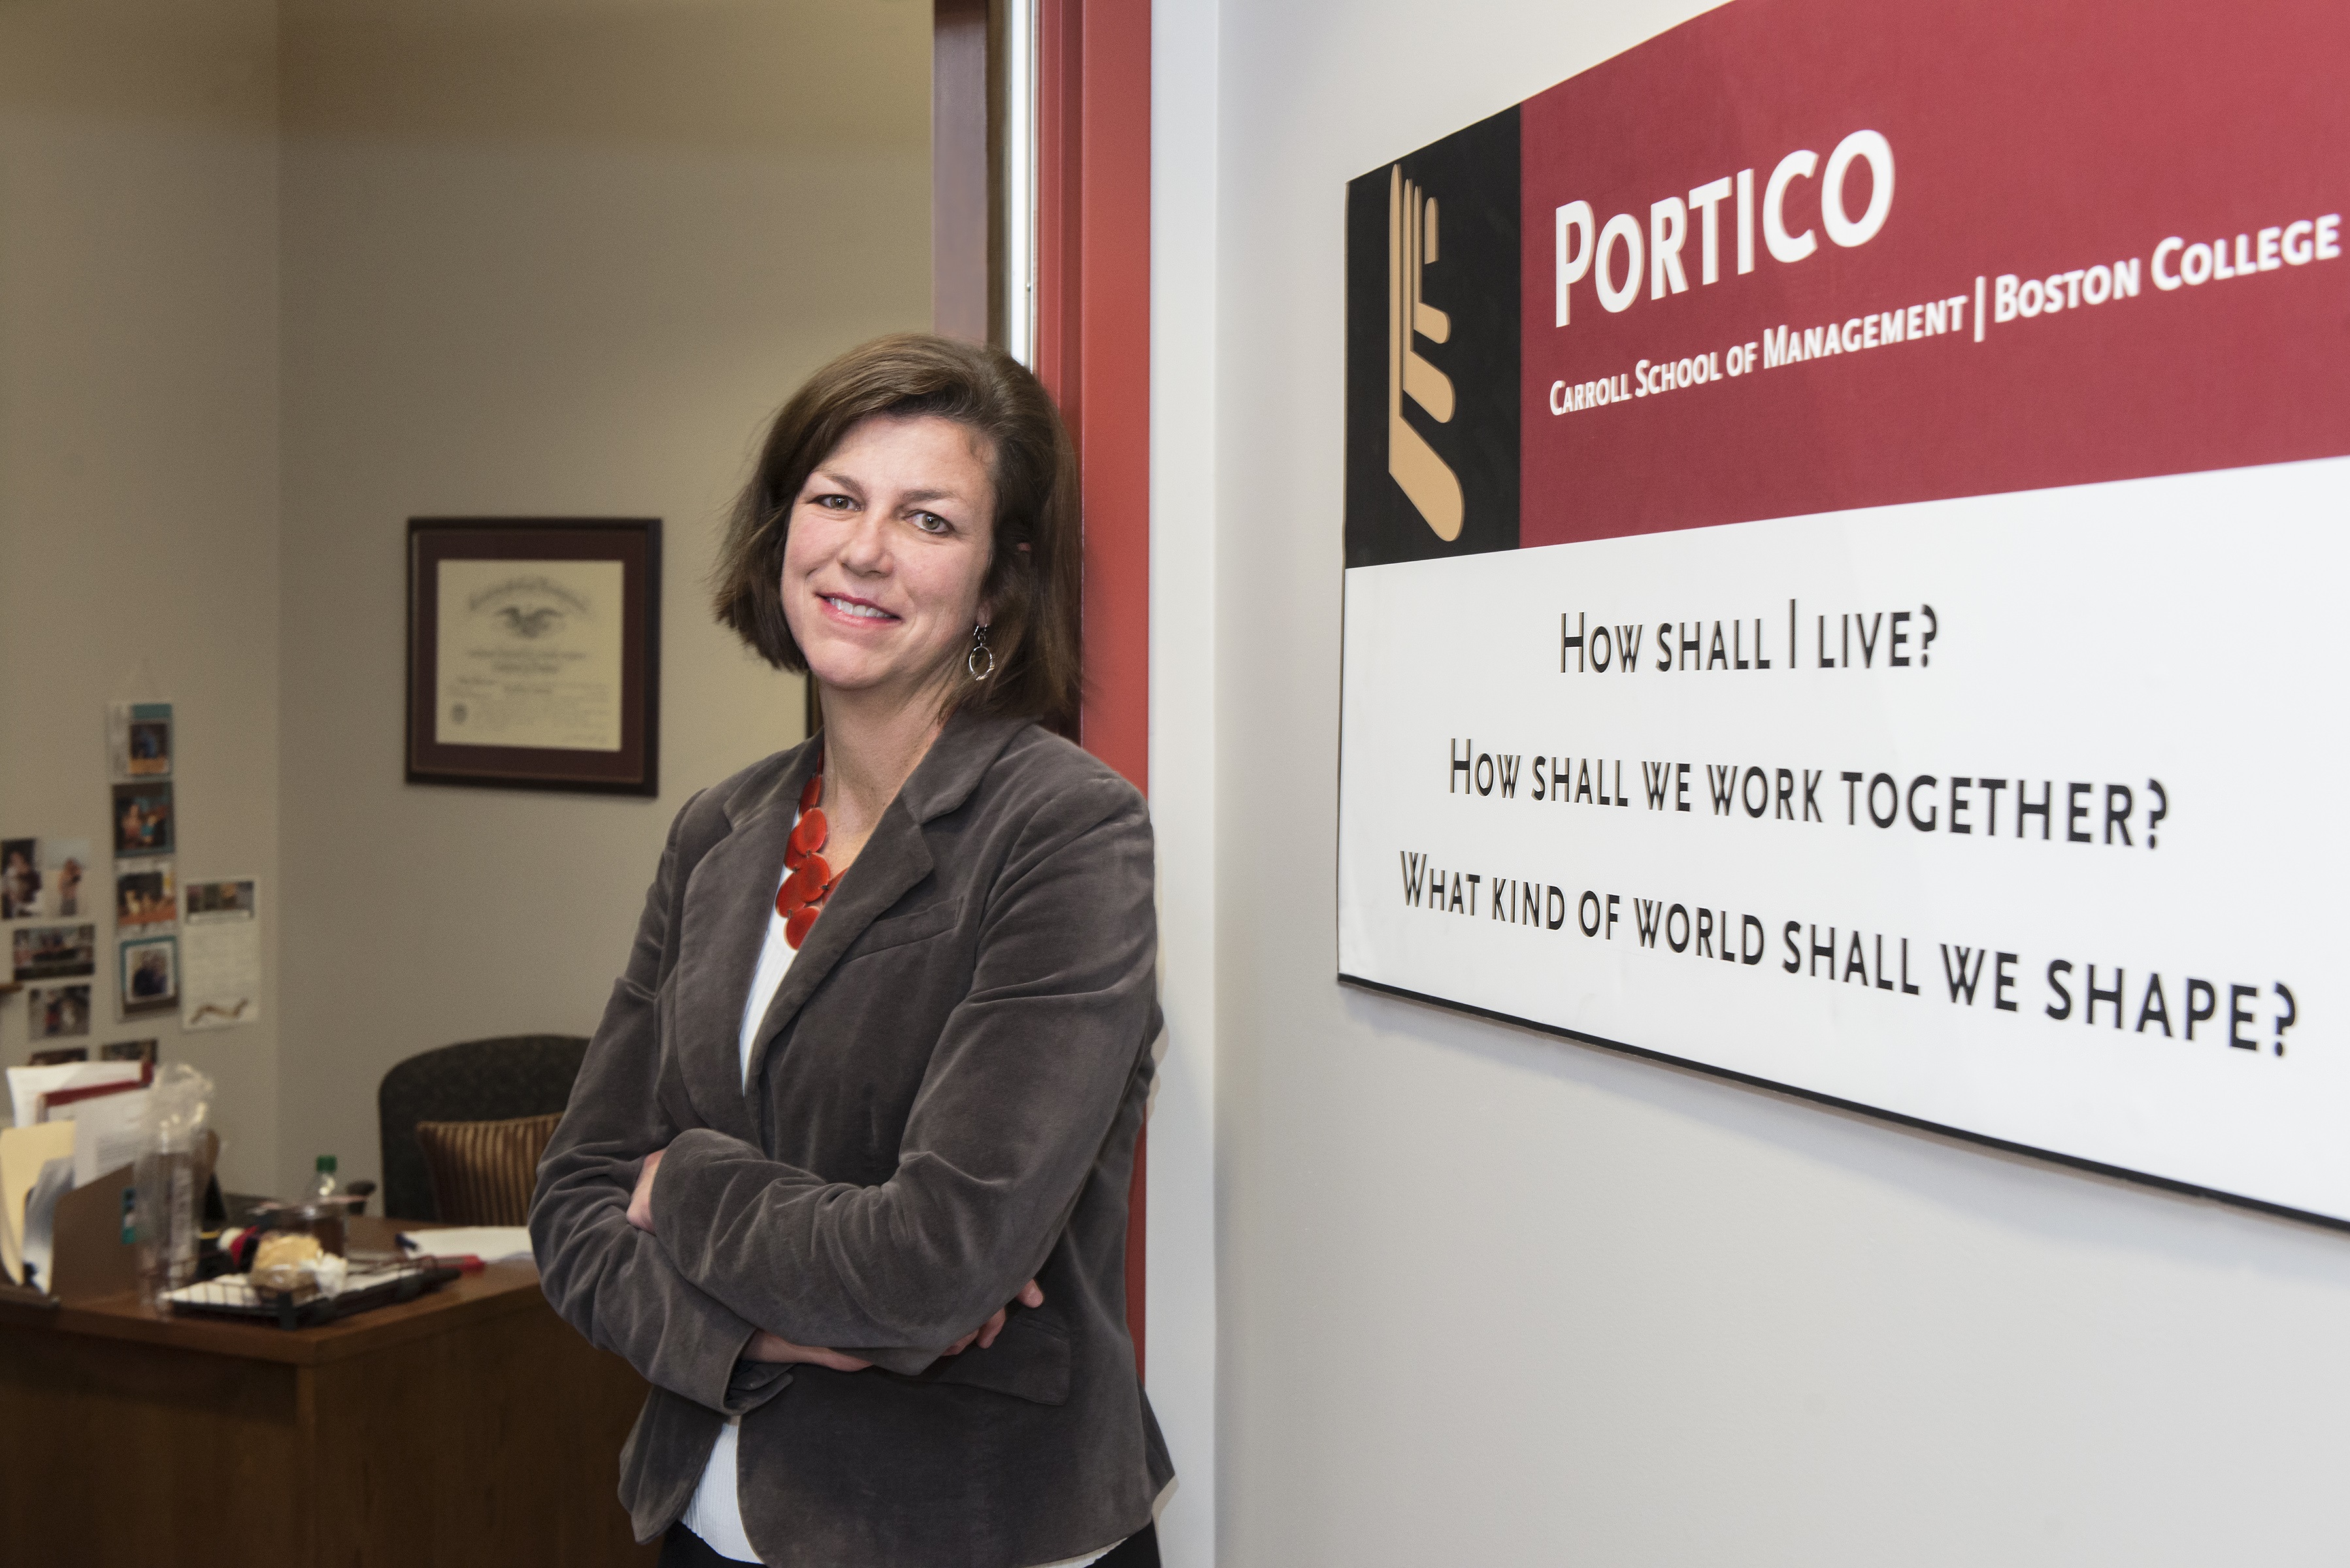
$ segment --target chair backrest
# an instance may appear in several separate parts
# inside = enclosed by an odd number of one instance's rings
[[[426,1163],[413,1132],[419,1121],[488,1121],[563,1112],[585,1054],[586,1038],[560,1035],[524,1035],[466,1042],[422,1053],[397,1064],[384,1075],[379,1095],[384,1215],[394,1220],[439,1220]]]
[[[413,1132],[426,1160],[438,1220],[451,1225],[503,1227],[525,1224],[536,1185],[536,1169],[559,1122],[558,1113],[517,1118],[457,1122],[419,1121]]]

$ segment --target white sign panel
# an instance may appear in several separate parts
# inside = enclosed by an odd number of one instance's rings
[[[2350,745],[2295,680],[2241,681],[2246,655],[2289,671],[2327,668],[2331,597],[2350,560],[2337,519],[2350,514],[2350,459],[1940,502],[1349,571],[1339,872],[1340,968],[1348,976],[2012,1143],[2319,1213],[2350,1216],[2350,1064],[2334,1025],[2302,1023],[2345,934],[2309,869],[2350,863],[2345,815],[2313,808],[2296,782],[2342,776]],[[2215,511],[2235,516],[2229,572],[2262,591],[2226,597],[2173,563],[2193,556]],[[2117,671],[2110,620],[2080,602],[2084,582],[2147,632]]]

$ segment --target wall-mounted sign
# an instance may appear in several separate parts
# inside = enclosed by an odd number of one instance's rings
[[[2161,11],[2109,0],[2048,7],[1978,0],[1737,0],[1497,116],[1364,174],[1348,188],[1346,586],[1339,891],[1341,977],[2006,1145],[2339,1222],[2350,1220],[2350,1034],[2332,973],[2350,929],[2334,888],[2350,834],[2321,795],[2350,759],[2334,680],[2350,511],[2350,8],[2314,3]]]

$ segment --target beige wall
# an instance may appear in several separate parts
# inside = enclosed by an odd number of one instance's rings
[[[714,535],[764,419],[805,373],[846,346],[928,321],[929,6],[910,0],[0,0],[0,836],[107,836],[103,704],[149,695],[179,703],[181,875],[262,877],[270,978],[259,1025],[183,1038],[171,1018],[113,1026],[110,932],[103,929],[96,1042],[146,1034],[215,1075],[232,1188],[289,1191],[330,1151],[349,1177],[376,1173],[375,1089],[385,1068],[420,1049],[493,1033],[590,1030],[619,964],[668,819],[689,793],[800,735],[801,689],[733,647],[702,608]],[[418,514],[659,516],[664,520],[661,798],[649,801],[406,785],[400,764],[405,524]],[[0,1002],[0,1059],[24,1060],[25,1005]]]
[[[591,1031],[617,971],[671,817],[691,792],[801,736],[801,687],[741,652],[702,607],[714,535],[766,414],[818,362],[868,336],[928,324],[929,7],[916,0],[655,4],[649,0],[288,0],[283,8],[283,848],[285,880],[282,1183],[296,1180],[316,1152],[337,1151],[348,1173],[376,1169],[375,1087],[386,1068],[417,1050],[499,1033]],[[664,519],[661,795],[658,801],[407,785],[400,767],[405,521],[424,515],[657,516]]]
[[[0,5],[0,834],[89,837],[99,864],[85,890],[102,912],[110,905],[103,706],[111,700],[161,696],[178,703],[178,867],[182,877],[252,874],[263,878],[266,939],[284,929],[278,850],[277,171],[275,138],[275,8],[269,0],[11,0]],[[93,1044],[157,1035],[165,1059],[193,1063],[216,1080],[224,1178],[233,1188],[265,1184],[277,1168],[280,1016],[274,962],[257,1024],[182,1036],[175,1014],[116,1023],[110,921],[101,911]],[[25,1000],[0,997],[0,1062],[21,1064],[27,1050]]]

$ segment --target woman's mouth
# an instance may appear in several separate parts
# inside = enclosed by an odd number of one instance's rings
[[[895,620],[899,618],[878,606],[868,602],[837,595],[821,595],[823,601],[842,615],[863,620]]]

